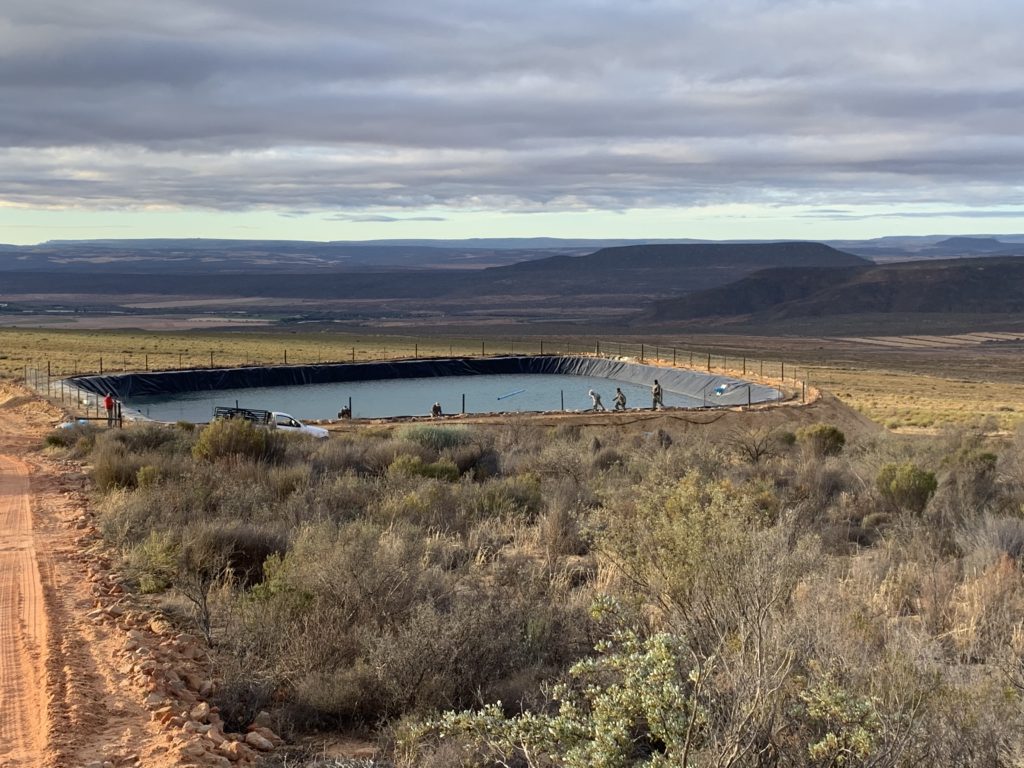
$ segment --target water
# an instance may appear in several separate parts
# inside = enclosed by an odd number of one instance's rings
[[[612,411],[615,388],[620,387],[626,395],[628,408],[651,408],[650,387],[605,378],[569,375],[520,374],[516,375],[491,375],[398,379],[292,386],[213,390],[135,398],[127,401],[125,405],[154,420],[171,422],[181,420],[197,423],[209,421],[215,405],[238,405],[245,407],[286,412],[302,420],[334,419],[351,396],[354,418],[428,415],[434,402],[439,401],[445,414],[461,413],[464,394],[466,413],[556,411],[562,409],[562,395],[566,411],[581,411],[591,408],[590,388],[599,393],[606,408]],[[664,404],[669,407],[701,407],[703,400],[665,389]]]

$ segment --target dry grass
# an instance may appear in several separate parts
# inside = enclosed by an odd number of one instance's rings
[[[216,366],[221,367],[258,364],[287,364],[376,360],[380,359],[464,355],[538,351],[538,345],[497,340],[488,341],[484,347],[479,340],[339,333],[235,332],[173,333],[130,331],[90,331],[0,328],[0,377],[22,378],[26,367],[45,369],[49,362],[52,375],[59,376],[80,372],[152,370],[201,367]]]
[[[1024,384],[965,379],[956,375],[942,376],[867,368],[860,369],[822,368],[811,371],[812,381],[875,421],[891,429],[938,429],[948,426],[982,426],[992,429],[1011,430],[1024,419]]]

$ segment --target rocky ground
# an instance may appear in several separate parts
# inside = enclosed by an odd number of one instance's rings
[[[178,630],[156,612],[136,602],[101,545],[88,502],[87,479],[79,465],[51,457],[39,449],[46,433],[63,418],[61,412],[12,385],[0,383],[0,644],[0,765],[7,767],[89,768],[253,765],[283,744],[263,714],[242,733],[229,733],[208,700],[217,683],[212,660],[201,638]]]

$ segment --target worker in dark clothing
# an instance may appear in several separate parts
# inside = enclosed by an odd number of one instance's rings
[[[622,411],[626,410],[626,397],[620,388],[617,387],[615,395],[613,399],[614,407],[614,411]]]
[[[659,407],[664,409],[663,398],[663,390],[657,379],[655,379],[652,388],[652,410],[657,410]]]
[[[439,402],[435,402],[431,409],[431,416],[434,418],[438,418],[443,415],[442,408]]]

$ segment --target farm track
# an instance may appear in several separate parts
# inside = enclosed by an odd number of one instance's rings
[[[37,766],[42,764],[45,745],[45,702],[41,683],[45,662],[47,626],[43,603],[43,594],[32,528],[28,469],[24,462],[9,455],[0,455],[0,764],[7,766]]]

